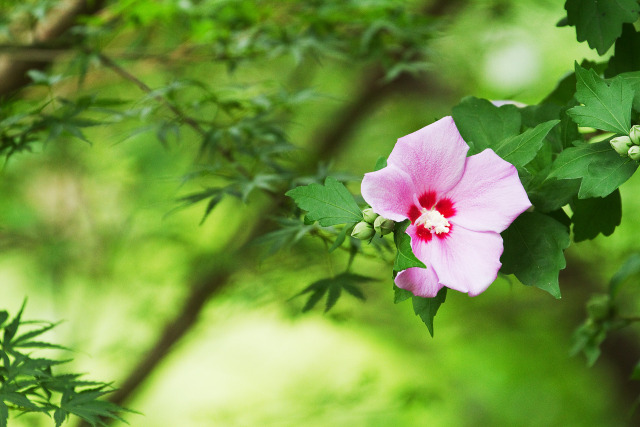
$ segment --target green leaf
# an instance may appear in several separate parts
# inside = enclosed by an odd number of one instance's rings
[[[466,97],[456,106],[452,110],[453,119],[461,135],[470,147],[468,155],[476,154],[488,148],[505,139],[520,134],[521,116],[517,108],[511,104],[498,107],[486,100],[473,97]]]
[[[621,200],[619,190],[616,190],[604,198],[599,198],[575,199],[572,204],[572,210],[574,213],[572,219],[573,225],[574,241],[579,242],[585,240],[594,238],[601,233],[605,236],[611,235],[614,231],[616,226],[620,225],[622,213],[621,208]]]
[[[631,109],[634,97],[634,91],[630,84],[622,77],[617,77],[608,81],[601,79],[594,70],[587,70],[575,64],[577,80],[576,91],[576,99],[584,105],[571,108],[566,113],[580,126],[592,127],[601,130],[608,131],[623,135],[627,135],[630,129],[630,123]]]
[[[561,120],[551,120],[540,124],[533,128],[528,130],[521,134],[506,138],[492,147],[496,153],[505,160],[518,168],[523,166],[533,160],[540,149],[546,136],[552,128],[558,124]]]
[[[365,297],[358,285],[364,283],[378,280],[375,278],[349,273],[343,273],[331,278],[325,278],[312,283],[292,298],[308,293],[312,293],[301,311],[306,312],[311,310],[322,298],[326,294],[328,294],[325,308],[325,312],[329,311],[336,303],[340,296],[343,290],[355,297],[365,301]]]
[[[567,0],[565,4],[568,24],[576,27],[577,41],[582,42],[586,40],[592,49],[596,49],[599,55],[604,55],[609,48],[621,34],[623,23],[634,23],[638,18],[639,8],[636,0]]]
[[[624,24],[622,31],[622,36],[615,42],[615,53],[609,60],[608,66],[605,72],[605,77],[612,77],[625,72],[640,70],[640,55],[637,54],[640,52],[640,33],[636,32],[633,24]]]
[[[394,292],[394,303],[397,304],[413,297],[413,293],[404,289],[400,288],[394,284],[393,286]]]
[[[332,252],[339,247],[340,247],[345,240],[347,235],[350,235],[354,228],[357,223],[354,223],[350,224],[346,224],[337,236],[336,239],[328,251],[330,253]]]
[[[0,427],[7,427],[8,423],[8,407],[1,400],[0,402]]]
[[[60,427],[65,421],[67,417],[68,413],[61,408],[57,408],[54,413],[54,420],[56,427]]]
[[[8,312],[4,310],[0,311],[0,327],[2,327],[8,318],[9,316]]]
[[[443,286],[434,298],[426,298],[414,296],[412,298],[414,313],[420,317],[427,327],[432,338],[434,335],[434,331],[433,320],[442,303],[446,301],[447,288]]]
[[[623,265],[612,277],[609,284],[609,291],[612,298],[616,297],[625,282],[629,279],[640,274],[640,254],[635,253],[629,256],[629,257]]]
[[[606,197],[633,175],[638,166],[636,162],[627,157],[621,157],[611,147],[608,140],[591,144],[584,144],[564,150],[554,162],[549,178],[568,179],[582,178],[578,198]]]
[[[387,165],[387,158],[383,156],[382,156],[378,158],[375,165],[374,171],[377,171],[386,167]]]
[[[21,318],[26,304],[26,300],[24,300],[20,310],[16,316],[9,325],[5,326],[4,330],[3,341],[3,345],[6,346],[10,343],[15,335],[20,324]]]
[[[397,249],[397,253],[394,264],[393,270],[397,272],[414,267],[426,268],[426,265],[415,256],[411,247],[411,238],[405,231],[410,224],[410,220],[406,220],[401,223],[396,224],[396,227],[394,231],[394,239]]]
[[[634,368],[631,376],[630,379],[635,380],[640,380],[640,360],[635,366]]]
[[[306,186],[300,186],[289,191],[285,194],[292,198],[300,208],[308,212],[307,216],[310,220],[319,222],[321,226],[328,226],[340,224],[352,223],[361,221],[363,217],[360,209],[352,196],[343,184],[332,177],[327,177],[324,186],[319,184],[314,183]]]
[[[531,202],[535,207],[536,211],[545,213],[557,210],[570,203],[579,191],[580,183],[580,179],[558,179],[552,178],[543,180],[539,185],[532,185],[527,189],[527,193]]]
[[[504,251],[501,258],[502,266],[502,272],[506,274],[514,274],[524,285],[537,287],[546,291],[557,298],[561,297],[558,280],[559,271],[565,268],[566,264],[563,252],[570,244],[569,231],[567,227],[549,216],[535,212],[525,212],[516,219],[507,230],[502,233],[504,244]]]

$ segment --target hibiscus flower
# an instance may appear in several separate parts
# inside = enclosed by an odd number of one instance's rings
[[[411,238],[411,246],[416,257],[425,264],[426,268],[409,268],[398,273],[395,280],[397,286],[422,297],[434,297],[443,286],[474,296],[484,291],[496,279],[503,250],[503,242],[500,234],[523,212],[529,208],[531,204],[517,174],[516,168],[489,149],[466,158],[469,147],[462,138],[451,117],[446,117],[398,140],[389,157],[385,168],[365,174],[362,184],[362,196],[377,214],[397,222],[409,219],[411,223],[406,231]]]

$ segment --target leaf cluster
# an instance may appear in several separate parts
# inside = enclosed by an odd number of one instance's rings
[[[61,365],[71,361],[53,359],[45,357],[32,357],[31,350],[58,350],[69,351],[65,347],[45,341],[42,336],[58,324],[40,321],[24,321],[22,317],[24,305],[12,320],[6,311],[0,311],[0,328],[2,332],[0,342],[0,426],[7,426],[10,413],[22,413],[31,412],[42,413],[52,417],[56,427],[61,426],[72,414],[93,425],[105,425],[104,419],[111,418],[126,422],[119,414],[126,410],[101,398],[115,390],[109,384],[100,382],[81,380],[81,374],[69,373],[58,374],[54,372]]]

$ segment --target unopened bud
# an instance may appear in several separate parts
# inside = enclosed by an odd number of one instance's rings
[[[629,151],[633,144],[629,136],[618,136],[620,137],[615,137],[610,140],[610,144],[615,151],[623,157],[627,156]]]
[[[628,151],[628,155],[631,159],[636,161],[640,160],[640,146],[635,146],[634,144]]]
[[[374,224],[374,228],[376,232],[377,232],[381,235],[385,235],[393,231],[395,226],[395,225],[394,221],[379,216],[375,221]]]
[[[368,223],[373,224],[376,219],[379,215],[374,212],[372,208],[367,208],[362,211],[363,215],[364,221]]]
[[[372,225],[363,221],[356,224],[351,234],[351,236],[357,239],[362,240],[369,240],[375,235],[375,231]]]
[[[629,136],[633,144],[638,145],[640,145],[640,126],[638,125],[633,125],[629,133]]]

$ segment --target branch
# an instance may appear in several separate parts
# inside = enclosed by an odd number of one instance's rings
[[[37,25],[32,45],[36,46],[52,42],[61,36],[74,25],[79,16],[94,14],[103,8],[105,0],[68,0],[55,9],[46,19]],[[47,58],[31,59],[16,57],[10,53],[0,56],[0,97],[14,93],[27,85],[30,81],[26,73],[32,69],[42,70],[48,66],[57,58],[57,54],[63,52],[63,49],[51,50]]]

